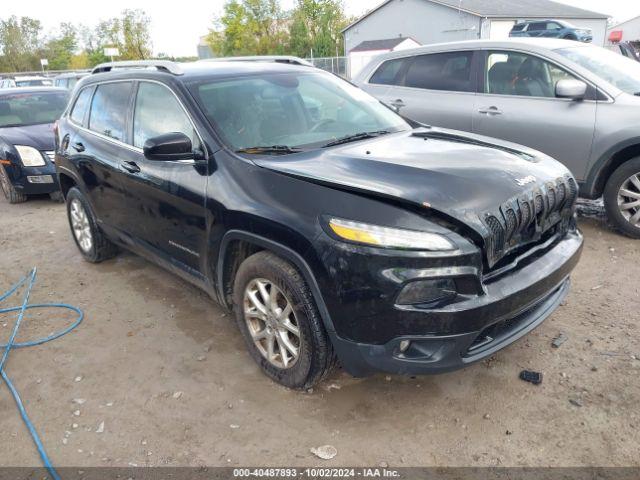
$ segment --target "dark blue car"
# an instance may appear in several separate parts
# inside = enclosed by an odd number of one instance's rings
[[[54,167],[54,137],[53,124],[60,116],[65,109],[69,94],[65,89],[48,87],[22,88],[0,89],[0,186],[9,203],[20,203],[26,201],[28,195],[37,194],[51,194],[53,199],[58,196],[59,187]]]
[[[540,21],[527,21],[515,24],[510,33],[510,37],[531,37],[554,38],[558,38],[590,43],[593,39],[592,29],[579,28],[565,21],[559,20],[544,20]]]

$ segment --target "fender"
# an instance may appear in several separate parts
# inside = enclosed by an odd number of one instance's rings
[[[223,288],[223,278],[225,254],[230,242],[234,240],[243,240],[257,245],[273,252],[286,259],[296,266],[303,275],[310,288],[326,330],[332,339],[335,337],[335,328],[325,303],[318,284],[310,267],[303,257],[293,250],[288,247],[274,241],[252,233],[240,230],[230,230],[224,236],[221,242],[218,257],[217,266],[216,291],[222,305],[227,308],[231,307],[226,303]]]
[[[601,183],[601,176],[603,173],[613,161],[613,157],[619,152],[629,147],[636,145],[640,145],[640,137],[639,136],[628,138],[610,147],[592,166],[585,182],[581,184],[581,195],[590,198],[595,198],[599,193],[598,184]]]

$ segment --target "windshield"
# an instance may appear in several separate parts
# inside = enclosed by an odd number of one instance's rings
[[[556,50],[556,52],[590,71],[615,86],[621,90],[630,94],[636,94],[640,93],[640,63],[618,54],[602,48],[596,47],[574,47]]]
[[[29,125],[51,123],[59,118],[66,106],[68,98],[67,92],[40,92],[26,93],[7,94],[0,96],[0,128],[12,126],[24,126]]]
[[[52,86],[52,83],[53,84],[51,80],[42,79],[20,80],[16,79],[15,82],[17,87],[27,87],[48,86]]]
[[[401,117],[361,90],[327,73],[291,73],[246,77],[229,80],[202,82],[191,88],[211,123],[225,138],[229,146],[236,151],[261,146],[274,146],[294,148],[317,148],[339,139],[371,132],[378,134],[410,129],[409,125]],[[279,148],[278,153],[291,153]]]

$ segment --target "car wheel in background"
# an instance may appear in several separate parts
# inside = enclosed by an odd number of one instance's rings
[[[64,198],[62,194],[62,192],[58,191],[59,192],[54,192],[49,194],[51,200],[58,203],[62,203],[64,202]]]
[[[98,263],[113,257],[117,253],[118,249],[103,233],[99,228],[90,206],[81,191],[76,187],[72,187],[67,194],[66,200],[67,206],[67,212],[73,238],[84,258],[91,263]]]
[[[640,238],[640,157],[631,160],[620,166],[610,177],[605,187],[604,196],[605,207],[609,221],[618,229],[624,233],[634,238]]]
[[[286,387],[300,389],[309,388],[326,376],[336,362],[333,350],[312,295],[302,275],[294,266],[271,252],[263,251],[251,256],[242,263],[235,277],[233,295],[236,320],[251,355],[269,377]]]
[[[0,187],[2,190],[7,201],[11,204],[23,203],[27,200],[27,196],[16,190],[12,184],[4,167],[5,166],[0,165]]]

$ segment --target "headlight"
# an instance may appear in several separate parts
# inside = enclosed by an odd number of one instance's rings
[[[22,164],[26,167],[34,167],[43,166],[46,164],[44,159],[42,155],[39,151],[32,147],[26,146],[16,145],[15,147],[20,157]]]
[[[439,234],[433,233],[410,230],[391,228],[357,222],[342,219],[332,218],[329,222],[329,226],[336,235],[343,239],[362,244],[383,247],[417,250],[442,251],[447,251],[456,250],[456,246],[445,237]]]

